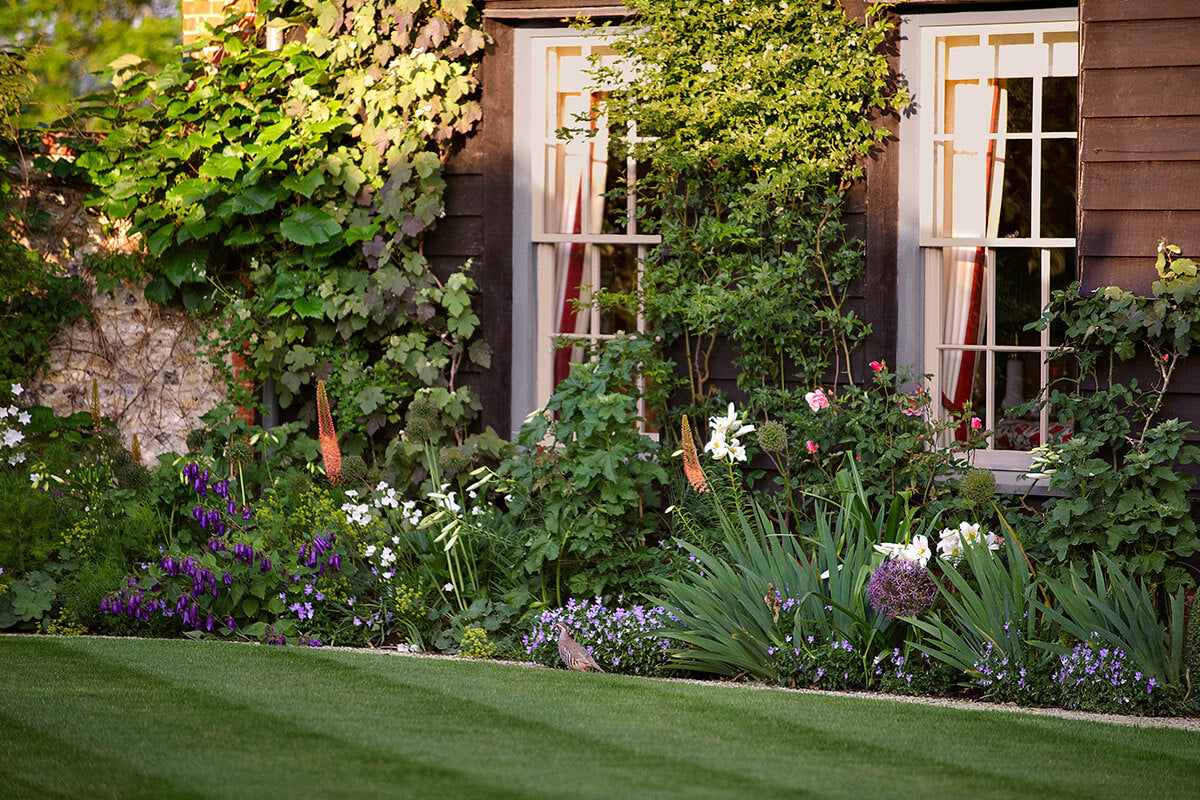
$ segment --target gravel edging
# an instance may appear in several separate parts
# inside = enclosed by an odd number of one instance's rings
[[[904,703],[938,706],[966,710],[975,710],[1006,713],[1020,713],[1148,728],[1168,728],[1200,732],[1200,717],[1155,717],[1087,712],[1055,707],[1026,707],[1011,703],[1001,703],[940,697],[904,695],[864,691],[832,691],[803,688],[794,689],[758,683],[740,683],[682,678],[647,678],[656,681],[670,681],[709,686],[721,686],[735,689],[779,691],[835,697],[851,697],[865,699],[886,700]],[[362,652],[430,659],[473,660],[534,669],[549,669],[545,666],[534,662],[493,659],[463,659],[453,655],[391,650],[376,648],[330,647],[324,649],[352,652]]]
[[[1200,732],[1200,717],[1154,717],[1095,713],[1051,707],[1025,707],[1010,703],[1000,703],[939,697],[888,694],[881,692],[853,691],[832,691],[803,688],[794,689],[758,683],[741,683],[683,678],[645,678],[657,681],[669,681],[740,690],[758,690],[790,692],[836,697],[848,697],[872,700],[887,700],[904,703],[938,706],[957,709],[1009,713],[1019,713],[1147,728],[1168,728],[1196,732]],[[403,651],[396,648],[381,648],[334,646],[324,646],[320,650],[416,658],[483,662],[530,669],[550,669],[535,662],[494,659],[467,659],[452,655],[421,652]],[[5,633],[0,636],[74,639],[83,638],[128,639],[151,638],[95,635],[85,637],[19,633]],[[223,644],[242,644],[252,646],[266,646],[253,642],[227,641]]]

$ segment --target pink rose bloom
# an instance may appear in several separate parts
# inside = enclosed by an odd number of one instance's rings
[[[982,421],[977,417],[972,417],[970,421],[970,426],[972,430],[980,430],[982,427]]]
[[[872,361],[869,365],[872,370],[878,372],[885,368],[884,364],[878,361]]]
[[[807,440],[806,443],[806,449],[809,454],[815,454],[818,450],[818,446],[813,440]]]
[[[817,413],[820,409],[829,407],[829,402],[827,396],[821,388],[820,388],[805,394],[805,399],[812,411]]]

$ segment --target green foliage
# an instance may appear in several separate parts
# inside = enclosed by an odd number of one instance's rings
[[[29,90],[27,65],[21,56],[0,51],[0,331],[0,384],[34,379],[45,365],[51,344],[59,330],[87,312],[78,298],[85,289],[80,277],[63,274],[45,263],[44,259],[18,242],[17,238],[38,221],[18,207],[13,181],[13,160],[11,151],[19,135],[16,123],[16,114]]]
[[[101,145],[79,157],[97,186],[96,203],[113,219],[130,218],[152,257],[147,297],[157,302],[178,301],[194,312],[216,311],[208,332],[220,335],[214,361],[244,351],[255,378],[274,377],[278,398],[285,408],[310,395],[315,378],[326,374],[332,404],[347,452],[387,443],[397,430],[408,401],[422,388],[431,387],[448,427],[458,439],[479,409],[478,399],[458,382],[458,371],[469,362],[487,367],[490,351],[479,341],[468,267],[435,273],[422,254],[421,237],[444,214],[442,164],[454,146],[480,119],[473,65],[484,47],[477,9],[467,3],[413,2],[401,7],[377,0],[260,1],[255,18],[283,28],[285,43],[279,51],[264,50],[265,29],[231,17],[212,38],[219,60],[196,50],[152,76],[136,56],[114,64],[112,91],[92,101],[91,110],[113,128]]]
[[[835,1],[761,5],[742,0],[702,5],[682,0],[630,0],[639,23],[613,42],[620,63],[595,70],[598,86],[620,85],[623,70],[637,73],[630,87],[609,92],[605,108],[614,143],[630,125],[637,129],[631,152],[648,170],[637,179],[646,212],[638,229],[661,234],[664,242],[647,261],[642,297],[646,311],[668,338],[683,337],[693,403],[708,397],[711,345],[718,336],[735,342],[740,386],[756,406],[773,416],[795,399],[789,381],[812,385],[835,363],[834,374],[848,369],[848,353],[868,330],[844,305],[850,283],[862,274],[861,246],[848,236],[841,218],[845,191],[861,171],[861,159],[887,134],[870,121],[875,111],[904,103],[904,95],[887,85],[888,65],[880,47],[892,25],[872,6],[865,25],[850,19]]]
[[[908,622],[925,635],[920,642],[911,642],[936,658],[974,677],[985,689],[985,696],[1015,700],[1013,693],[1018,691],[1020,699],[1028,699],[1035,669],[1045,660],[1040,651],[1028,645],[1043,632],[1042,607],[1036,600],[1038,580],[1013,532],[1008,529],[1002,551],[993,553],[982,538],[964,538],[962,564],[938,558],[937,565],[943,574],[937,588],[946,610],[925,619],[905,618]]]
[[[871,515],[865,493],[852,466],[840,473],[841,496],[836,516],[823,506],[817,511],[815,537],[806,543],[769,518],[760,505],[744,502],[737,490],[714,492],[712,502],[723,533],[727,558],[685,544],[695,563],[681,578],[660,580],[669,598],[662,603],[679,621],[667,627],[663,635],[686,646],[677,650],[679,668],[729,675],[744,673],[765,679],[836,688],[860,688],[874,681],[875,656],[900,630],[867,604],[865,586],[877,557],[873,548],[877,536],[903,536],[911,519],[900,512],[898,503],[877,518]]]
[[[1184,590],[1180,588],[1166,599],[1165,625],[1159,614],[1153,592],[1144,579],[1129,577],[1111,557],[1093,552],[1091,573],[1095,583],[1089,583],[1079,569],[1071,568],[1064,580],[1043,579],[1054,600],[1050,606],[1037,602],[1041,612],[1081,643],[1098,639],[1105,646],[1123,651],[1140,672],[1154,677],[1160,686],[1181,686],[1184,678]],[[1049,649],[1060,653],[1067,652],[1067,648],[1050,644]]]
[[[0,6],[0,47],[19,46],[30,74],[37,76],[20,116],[21,127],[59,123],[73,111],[78,98],[95,88],[95,78],[110,62],[131,52],[161,63],[168,61],[180,38],[181,20],[178,4],[140,0],[73,0],[68,5],[52,0],[24,0]]]
[[[969,408],[964,414],[932,421],[931,399],[921,380],[915,382],[909,368],[892,371],[877,361],[870,384],[843,386],[828,394],[829,407],[814,411],[804,402],[794,404],[779,416],[789,431],[790,448],[781,456],[772,456],[784,480],[807,494],[830,498],[838,496],[837,467],[850,452],[855,458],[855,467],[868,498],[874,503],[889,503],[898,493],[907,492],[914,501],[934,512],[959,504],[952,490],[955,484],[944,479],[959,476],[964,470],[964,457],[986,444],[979,432],[969,430]],[[968,433],[961,440],[950,434],[958,428]],[[806,442],[812,442],[816,452],[807,452]]]
[[[1163,403],[1178,365],[1189,355],[1200,329],[1200,283],[1195,262],[1178,256],[1179,248],[1162,242],[1156,264],[1160,278],[1152,285],[1152,297],[1140,297],[1112,286],[1083,296],[1077,284],[1053,295],[1051,305],[1036,327],[1059,324],[1065,328],[1063,344],[1050,358],[1071,361],[1076,367],[1070,386],[1052,386],[1046,399],[1062,422],[1074,431],[1069,441],[1053,444],[1042,457],[1051,487],[1063,490],[1066,496],[1051,502],[1038,535],[1060,565],[1101,552],[1129,574],[1164,583],[1168,591],[1194,582],[1179,562],[1200,549],[1200,539],[1187,495],[1196,481],[1185,468],[1200,461],[1200,449],[1189,443],[1190,423],[1163,417]],[[1140,385],[1136,378],[1120,383],[1115,376],[1118,364],[1135,358],[1153,374],[1149,387]]]
[[[660,464],[660,444],[638,431],[643,421],[638,409],[637,380],[644,380],[651,406],[667,384],[666,364],[655,356],[655,343],[644,339],[620,337],[603,344],[595,360],[576,365],[559,385],[545,407],[522,426],[516,442],[522,449],[497,471],[514,486],[509,513],[514,516],[526,542],[525,571],[552,586],[556,605],[564,604],[564,582],[572,596],[598,596],[633,581],[648,542],[654,543],[660,518],[650,511],[658,504],[661,487],[668,475]]]

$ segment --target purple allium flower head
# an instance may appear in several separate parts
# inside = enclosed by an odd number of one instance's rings
[[[937,588],[926,569],[920,563],[903,559],[890,559],[885,561],[873,571],[867,585],[868,600],[875,610],[890,618],[902,616],[917,616],[930,608],[937,596]]]

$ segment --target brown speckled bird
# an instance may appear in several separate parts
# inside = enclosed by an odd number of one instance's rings
[[[570,670],[579,671],[584,671],[591,669],[604,672],[591,655],[587,649],[569,637],[566,625],[558,621],[552,628],[559,631],[558,649],[561,659]]]

